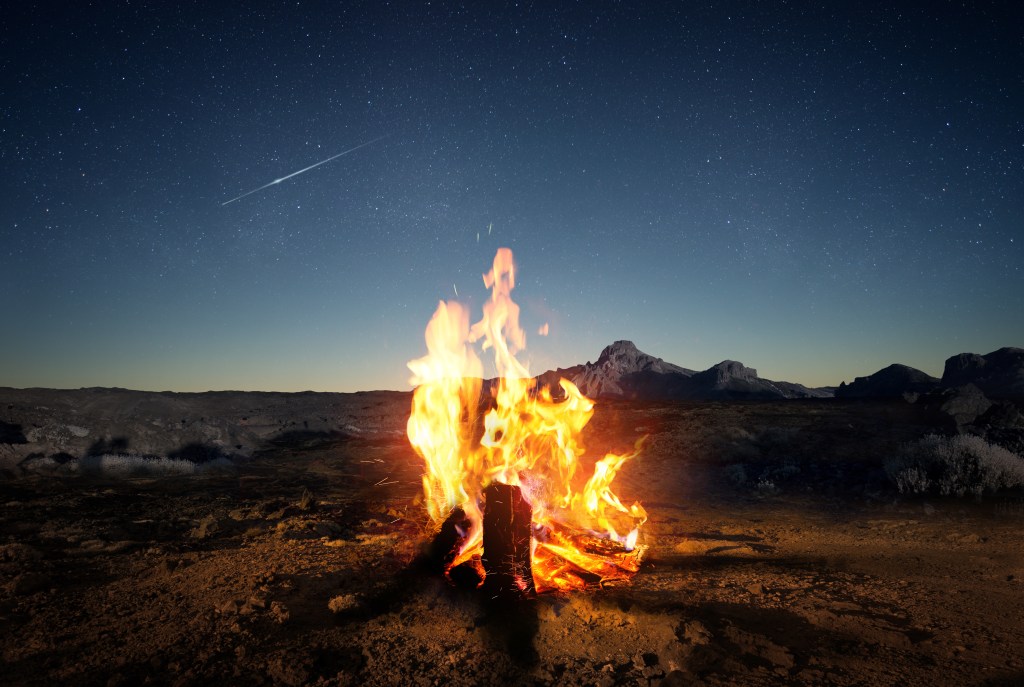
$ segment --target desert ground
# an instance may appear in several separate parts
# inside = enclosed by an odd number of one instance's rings
[[[629,584],[520,600],[493,600],[447,583],[423,556],[434,534],[419,499],[421,463],[402,434],[409,394],[368,394],[345,401],[368,422],[348,432],[281,430],[246,455],[192,475],[121,475],[60,469],[5,470],[0,480],[0,671],[4,684],[548,685],[1007,685],[1024,683],[1024,501],[1016,491],[977,498],[901,497],[881,469],[885,456],[929,430],[932,420],[906,401],[846,402],[835,399],[754,403],[601,403],[584,437],[591,459],[649,436],[643,452],[620,473],[617,490],[626,500],[639,500],[651,515],[640,540],[649,546],[643,567]],[[28,429],[7,423],[8,437]]]

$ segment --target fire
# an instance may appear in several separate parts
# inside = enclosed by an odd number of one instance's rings
[[[565,398],[555,401],[547,388],[538,389],[528,370],[515,356],[525,348],[526,337],[519,324],[519,308],[510,296],[515,284],[515,263],[510,249],[500,248],[484,281],[491,294],[483,309],[483,319],[471,325],[468,311],[457,302],[440,302],[425,331],[428,355],[408,363],[416,389],[406,430],[411,443],[424,462],[423,488],[427,511],[434,522],[439,524],[457,508],[465,513],[461,544],[449,568],[479,560],[483,552],[484,489],[494,482],[517,486],[532,509],[530,556],[534,587],[538,591],[578,589],[593,583],[627,579],[638,570],[645,547],[637,543],[640,526],[648,519],[639,503],[626,507],[612,489],[612,480],[625,462],[639,453],[640,441],[629,454],[609,454],[594,463],[590,478],[583,477],[581,433],[593,415],[594,403],[565,378],[559,381]],[[484,351],[492,351],[498,375],[496,386],[482,396],[483,365],[474,348],[478,343]]]

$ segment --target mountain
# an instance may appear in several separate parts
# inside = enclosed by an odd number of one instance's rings
[[[695,372],[669,363],[661,359],[639,351],[632,342],[620,340],[606,347],[601,353],[596,363],[585,363],[569,378],[583,393],[591,398],[606,397],[634,397],[640,389],[652,384],[658,386],[659,382],[667,382],[669,387],[676,381],[690,377]]]
[[[541,376],[541,383],[550,383],[560,377],[568,378],[589,398],[621,398],[649,400],[776,399],[819,397],[832,396],[830,389],[810,389],[802,385],[786,382],[775,382],[758,377],[756,370],[736,361],[726,360],[706,370],[699,372],[675,365],[641,351],[630,341],[616,341],[602,351],[596,363],[589,363],[547,373]]]
[[[961,353],[946,360],[942,379],[937,379],[917,369],[896,363],[865,377],[858,377],[849,385],[843,384],[836,390],[835,396],[841,398],[899,397],[904,394],[919,393],[954,389],[972,385],[989,399],[1024,400],[1024,348],[1004,347],[985,355],[970,353]]]
[[[858,377],[849,385],[842,383],[835,393],[836,398],[874,398],[899,397],[906,393],[926,393],[939,387],[940,380],[909,366],[898,364],[893,364],[868,376]]]
[[[954,387],[972,383],[991,399],[1024,399],[1024,348],[1005,347],[985,355],[969,353],[961,353],[946,360],[941,383],[943,387]]]

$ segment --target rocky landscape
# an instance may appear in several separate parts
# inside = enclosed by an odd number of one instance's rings
[[[596,361],[548,372],[540,377],[546,382],[551,383],[562,377],[570,380],[586,395],[592,398],[622,398],[646,400],[707,400],[730,399],[755,400],[801,398],[821,398],[833,396],[834,388],[811,389],[796,383],[771,381],[757,377],[757,371],[736,361],[726,360],[704,371],[698,372],[669,363],[641,351],[632,342],[621,340],[607,346]]]
[[[121,390],[0,390],[0,663],[5,684],[198,684],[364,685],[432,684],[679,685],[683,684],[1008,685],[1024,682],[1024,520],[1020,348],[954,358],[934,386],[875,396],[761,398],[768,386],[792,394],[736,362],[698,373],[657,360],[619,342],[575,374],[602,399],[584,437],[590,460],[647,436],[643,450],[616,479],[622,497],[641,501],[651,516],[641,540],[651,548],[631,584],[508,602],[452,586],[432,568],[425,553],[434,535],[420,500],[421,463],[403,435],[411,394],[394,392],[351,394],[146,393]],[[721,395],[695,400],[663,396],[700,388]]]

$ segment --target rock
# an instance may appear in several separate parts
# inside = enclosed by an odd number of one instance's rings
[[[313,494],[308,489],[304,489],[297,506],[300,511],[305,512],[311,512],[316,510],[318,504]]]
[[[996,427],[1001,429],[1024,430],[1024,415],[1013,402],[1002,400],[993,403],[983,419],[986,425],[990,427]]]
[[[710,644],[712,636],[710,632],[699,620],[691,620],[684,625],[683,632],[683,638],[688,642],[694,645],[700,646]]]
[[[969,353],[963,353],[953,356],[946,360],[941,384],[945,387],[953,387],[972,384],[979,388],[988,398],[1024,400],[1024,348],[1005,347],[984,355]]]
[[[199,524],[190,532],[190,537],[202,540],[210,537],[221,530],[220,524],[216,518],[212,516],[207,516],[201,520]]]
[[[264,598],[254,596],[249,598],[239,609],[239,613],[242,615],[250,615],[258,611],[266,609],[266,602]]]
[[[150,575],[156,577],[161,577],[171,575],[178,568],[178,561],[173,559],[163,558],[150,569]]]
[[[16,596],[26,596],[45,590],[49,588],[52,580],[48,575],[37,572],[25,572],[16,576],[6,587],[9,593]]]
[[[273,601],[270,605],[270,611],[273,618],[277,623],[282,624],[286,622],[290,619],[290,612],[286,605],[279,601]]]
[[[343,594],[331,598],[328,603],[328,609],[333,613],[337,614],[354,611],[360,607],[362,602],[360,596],[353,594]]]
[[[837,398],[897,398],[909,393],[926,393],[938,387],[940,381],[917,369],[899,364],[894,364],[865,377],[858,377],[849,385],[842,384],[835,394]]]
[[[235,599],[230,599],[214,607],[217,612],[223,615],[234,615],[238,613],[242,605],[242,601]]]
[[[943,395],[945,399],[940,406],[940,411],[951,418],[958,428],[974,423],[976,419],[987,412],[993,404],[982,392],[978,387],[969,383],[961,386],[946,390]]]

